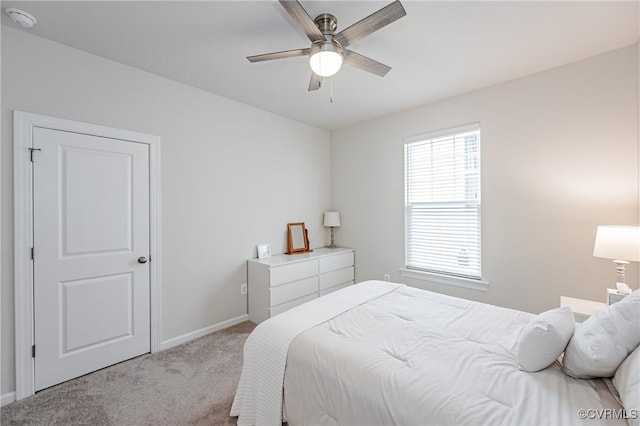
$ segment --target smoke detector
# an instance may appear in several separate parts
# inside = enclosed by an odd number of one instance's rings
[[[22,10],[15,8],[6,8],[5,11],[12,21],[17,24],[24,28],[32,28],[37,22],[36,18],[32,15]]]

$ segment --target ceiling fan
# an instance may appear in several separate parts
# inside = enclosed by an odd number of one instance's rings
[[[395,1],[336,34],[337,18],[331,14],[325,13],[319,15],[313,20],[297,0],[279,0],[280,3],[311,41],[311,47],[270,53],[246,57],[251,63],[308,55],[312,73],[308,91],[320,89],[322,78],[331,76],[338,72],[343,62],[354,67],[383,77],[390,71],[391,67],[347,49],[350,44],[367,36],[406,15],[406,12],[399,0]]]

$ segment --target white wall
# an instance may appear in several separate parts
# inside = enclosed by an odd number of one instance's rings
[[[637,224],[639,215],[638,52],[636,45],[599,56],[451,99],[413,109],[333,132],[331,157],[332,205],[342,213],[342,225],[336,233],[337,243],[356,248],[357,280],[382,279],[383,273],[391,273],[392,280],[440,292],[538,313],[557,306],[561,295],[604,301],[605,287],[612,287],[616,277],[613,262],[592,257],[596,226],[600,224]],[[483,275],[490,283],[488,292],[463,289],[401,277],[398,269],[404,266],[403,165],[403,137],[474,122],[480,122],[482,135],[482,252]],[[629,268],[628,282],[638,288],[638,264]]]
[[[282,253],[286,247],[285,236],[287,222],[305,221],[309,228],[312,247],[325,245],[325,231],[322,225],[322,212],[330,206],[330,133],[300,123],[12,29],[2,25],[2,168],[1,198],[2,202],[2,346],[2,395],[14,390],[13,295],[12,110],[19,110],[159,135],[162,139],[162,319],[163,341],[246,314],[246,296],[239,295],[240,284],[246,282],[246,258],[255,257],[255,244],[270,243],[274,253]]]

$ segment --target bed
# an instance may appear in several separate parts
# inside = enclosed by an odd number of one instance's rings
[[[619,415],[600,416],[594,422],[593,415],[579,410],[607,410],[611,413],[620,413],[623,408],[611,390],[611,384],[601,379],[586,380],[572,378],[562,372],[558,363],[536,373],[520,371],[514,361],[519,334],[534,316],[528,313],[460,299],[392,283],[368,281],[331,294],[286,312],[260,324],[248,339],[245,347],[243,371],[231,414],[238,416],[238,424],[277,424],[286,420],[292,425],[336,425],[340,424],[385,425],[459,425],[498,424],[572,425],[583,424],[626,425],[627,421]]]

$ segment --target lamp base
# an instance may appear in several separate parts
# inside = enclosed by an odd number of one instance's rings
[[[331,231],[331,244],[326,247],[332,249],[338,248],[337,247],[334,242],[334,227],[330,227]]]
[[[615,263],[617,268],[616,267],[617,277],[616,284],[625,284],[625,266],[629,264],[629,262],[625,260],[613,260],[613,263]]]

